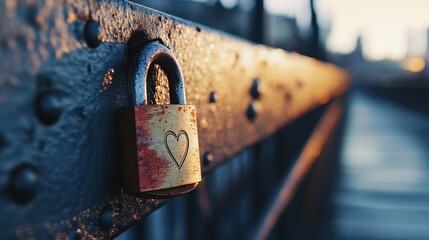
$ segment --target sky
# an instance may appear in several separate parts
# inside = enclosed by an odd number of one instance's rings
[[[424,56],[426,52],[426,29],[429,28],[429,0],[316,0],[319,24],[323,27],[330,26],[331,30],[327,42],[327,49],[333,52],[344,53],[349,53],[355,48],[357,36],[362,36],[363,50],[364,56],[370,60],[377,60],[386,59],[399,60],[408,56],[415,57]],[[265,0],[265,7],[269,12],[277,14],[283,14],[291,16],[296,16],[298,21],[304,24],[309,21],[309,15],[307,14],[308,6],[308,0]]]

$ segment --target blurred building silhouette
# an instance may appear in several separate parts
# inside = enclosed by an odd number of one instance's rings
[[[429,50],[427,46],[429,46],[429,37],[426,43],[426,52],[423,58],[415,46],[417,36],[410,34],[408,38],[408,50],[405,59],[397,60],[386,59],[380,60],[369,60],[365,57],[363,49],[363,40],[362,36],[359,36],[356,41],[356,47],[352,52],[347,54],[331,53],[328,60],[335,64],[347,69],[355,80],[354,84],[372,84],[370,85],[387,84],[416,85],[426,84],[429,74],[429,70],[425,62],[429,62]],[[429,28],[426,33],[429,36]]]

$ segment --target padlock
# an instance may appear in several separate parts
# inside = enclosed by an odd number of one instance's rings
[[[185,86],[179,64],[168,48],[156,41],[148,44],[139,52],[131,65],[129,77],[132,107],[120,109],[119,119],[123,188],[126,193],[148,193],[155,196],[170,196],[188,192],[195,188],[201,180],[201,171],[197,127],[196,110],[194,105],[186,105]],[[158,105],[148,105],[147,86],[148,75],[151,68],[156,64],[161,67],[168,79],[169,85],[170,99],[176,99],[178,104]]]

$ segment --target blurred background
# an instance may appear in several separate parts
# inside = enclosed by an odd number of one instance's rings
[[[354,84],[347,97],[347,113],[333,138],[329,140],[329,145],[287,207],[269,235],[269,239],[429,239],[429,137],[428,96],[429,70],[426,63],[429,59],[429,1],[423,0],[222,0],[172,1],[135,0],[137,3],[241,37],[250,41],[298,53],[333,63],[350,71]],[[189,195],[176,198],[148,217],[145,221],[121,235],[118,239],[244,239],[256,237],[254,229],[259,229],[267,208],[272,204],[279,189],[324,110],[323,107],[313,111],[268,139],[249,148],[233,159],[207,175],[198,190]]]

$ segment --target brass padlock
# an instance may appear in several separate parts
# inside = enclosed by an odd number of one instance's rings
[[[119,119],[120,128],[121,158],[123,173],[123,183],[124,191],[128,193],[148,193],[153,196],[166,197],[188,192],[195,188],[201,179],[201,171],[195,106],[186,104],[185,88],[181,71],[177,61],[167,48],[159,43],[153,42],[146,45],[137,55],[133,62],[129,77],[131,93],[131,97],[134,107],[121,109]],[[148,105],[147,84],[149,69],[155,64],[159,65],[168,78],[170,93],[170,99],[176,99],[178,104],[160,105]]]

